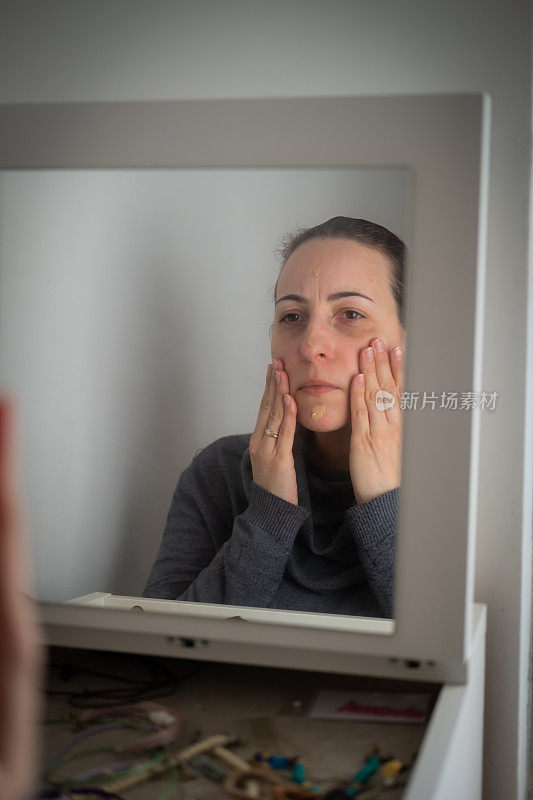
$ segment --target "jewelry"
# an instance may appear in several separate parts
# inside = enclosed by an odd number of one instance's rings
[[[266,430],[266,434],[269,436],[277,439],[279,434],[280,433],[272,431],[270,427],[267,427]]]

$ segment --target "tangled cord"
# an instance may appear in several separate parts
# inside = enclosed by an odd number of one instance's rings
[[[74,691],[46,690],[47,695],[66,697],[69,705],[74,708],[108,708],[121,703],[130,703],[169,696],[175,692],[182,681],[195,675],[199,668],[197,662],[180,662],[190,667],[189,671],[182,674],[176,675],[165,665],[153,657],[128,654],[124,656],[129,666],[133,662],[142,665],[148,673],[147,678],[143,679],[132,678],[118,673],[100,671],[64,663],[51,663],[48,668],[59,671],[59,677],[66,681],[81,675],[87,675],[121,683],[121,686],[98,689],[85,689]],[[116,661],[117,653],[98,652],[99,659],[111,656]]]
[[[83,711],[76,723],[89,726],[69,737],[47,761],[42,774],[43,782],[54,787],[43,790],[36,800],[45,800],[49,798],[87,797],[120,798],[117,794],[111,791],[114,787],[103,789],[98,784],[118,781],[122,783],[141,780],[165,763],[165,770],[170,772],[170,784],[158,800],[166,800],[173,792],[178,779],[178,772],[173,764],[167,764],[171,755],[167,745],[176,740],[180,730],[180,718],[173,709],[148,701],[139,703],[116,706],[105,711],[93,709]],[[119,753],[133,755],[143,753],[142,759],[134,758],[90,767],[74,775],[58,779],[53,774],[56,770],[77,759],[92,753]],[[132,742],[72,750],[86,739],[118,728],[132,728],[142,731],[145,735]]]

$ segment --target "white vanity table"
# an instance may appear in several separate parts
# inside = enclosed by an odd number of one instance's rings
[[[222,663],[277,667],[294,670],[310,670],[330,676],[335,673],[354,677],[353,690],[357,687],[357,676],[396,679],[404,685],[411,680],[416,688],[420,681],[433,682],[439,687],[438,698],[430,718],[412,771],[402,796],[406,800],[471,800],[481,797],[486,611],[485,605],[474,604],[473,622],[467,658],[455,681],[450,676],[450,666],[426,660],[364,655],[360,653],[357,641],[345,631],[316,627],[318,621],[306,619],[303,626],[272,624],[262,610],[237,608],[233,619],[223,619],[223,607],[199,608],[194,604],[121,597],[97,593],[72,602],[67,608],[51,605],[42,607],[48,640],[51,644],[79,648],[127,652],[142,652],[160,656],[197,659]],[[270,691],[269,676],[263,672],[261,676],[261,693]],[[374,620],[370,620],[358,625],[371,637]],[[272,681],[283,686],[283,674],[272,668]],[[219,688],[220,702],[228,702],[223,681]],[[160,604],[164,607],[156,613],[149,613],[151,608]],[[301,616],[280,611],[289,618]],[[104,613],[94,613],[94,608],[105,609]],[[368,736],[376,739],[375,728]],[[350,620],[354,628],[360,620]],[[210,694],[217,689],[208,684]],[[382,730],[380,739],[388,741]]]
[[[408,356],[405,389],[411,392],[442,394],[451,391],[481,392],[481,357],[489,107],[488,99],[477,95],[422,97],[303,98],[276,100],[200,101],[0,106],[0,168],[7,170],[40,169],[277,167],[400,168],[412,171],[414,191],[407,301]],[[454,410],[428,406],[405,416],[394,621],[146,600],[97,592],[67,603],[43,603],[42,617],[50,645],[147,653],[210,661],[435,682],[443,685],[405,795],[410,800],[480,798],[484,670],[485,609],[473,603],[474,555],[480,418],[480,411]],[[427,298],[439,296],[441,307],[454,313],[436,315]]]

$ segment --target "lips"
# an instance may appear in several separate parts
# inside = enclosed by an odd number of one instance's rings
[[[339,387],[335,385],[328,382],[316,380],[317,381],[309,381],[305,383],[300,387],[300,391],[302,391],[308,394],[317,395],[327,393],[332,391],[339,390]]]
[[[340,387],[328,382],[316,379],[317,380],[311,380],[304,382],[300,388],[317,387],[327,387],[335,389]]]

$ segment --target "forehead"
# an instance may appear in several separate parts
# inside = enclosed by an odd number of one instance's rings
[[[352,240],[340,239],[318,239],[306,241],[295,250],[287,260],[278,279],[277,290],[277,297],[290,293],[297,293],[306,296],[312,291],[318,288],[325,293],[344,290],[356,290],[373,297],[380,297],[390,293],[390,269],[388,259],[376,249]]]

